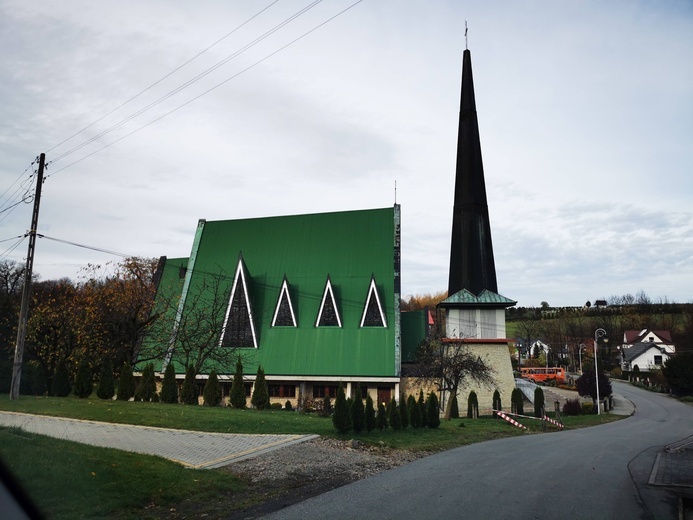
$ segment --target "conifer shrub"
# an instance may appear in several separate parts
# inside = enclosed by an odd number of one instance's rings
[[[365,427],[367,432],[369,433],[375,429],[377,425],[376,418],[376,413],[373,400],[369,394],[366,399],[365,412]]]
[[[511,394],[511,398],[512,412],[521,415],[525,414],[524,413],[524,398],[521,390],[517,388],[514,388]]]
[[[173,404],[178,402],[178,389],[175,377],[175,370],[173,363],[169,362],[166,367],[162,384],[160,399],[162,403]]]
[[[270,406],[269,392],[264,372],[262,366],[258,366],[254,388],[251,398],[251,403],[257,410],[264,410],[269,408]]]
[[[478,418],[478,398],[476,392],[472,390],[469,394],[468,398],[467,417],[470,418]]]
[[[332,415],[333,409],[331,399],[329,395],[325,395],[322,401],[322,406],[320,411],[320,415],[324,417],[328,417]]]
[[[494,410],[502,411],[502,406],[500,393],[498,389],[497,388],[494,392],[492,399],[492,405]],[[494,414],[494,417],[498,418],[498,416]]]
[[[278,411],[283,409],[281,403],[275,402],[273,403],[271,403],[269,408],[272,410],[274,410]]]
[[[388,406],[388,419],[390,426],[393,430],[397,431],[402,429],[402,423],[401,416],[399,412],[399,408],[396,401],[393,396]]]
[[[136,401],[153,402],[158,401],[158,396],[156,392],[156,385],[154,367],[152,363],[148,363],[144,368],[134,397]]]
[[[93,381],[91,369],[88,362],[84,356],[80,361],[77,371],[75,379],[74,396],[81,398],[86,398],[90,396],[93,391]]]
[[[437,429],[440,425],[439,402],[437,396],[435,392],[431,392],[428,397],[427,402],[427,428]]]
[[[135,383],[131,365],[126,361],[123,365],[118,382],[117,398],[118,400],[127,401],[133,397],[135,392]]]
[[[387,414],[385,406],[382,402],[378,403],[376,418],[376,425],[379,431],[383,431],[383,430],[387,429],[388,423],[387,418]]]
[[[455,419],[459,418],[459,411],[457,395],[455,395],[452,399],[450,407],[450,419]]]
[[[582,408],[581,403],[579,399],[568,399],[564,404],[562,410],[563,414],[570,416],[576,416],[582,414]]]
[[[428,414],[427,403],[424,397],[424,394],[421,388],[420,391],[417,404],[419,408],[419,412],[421,416],[421,427],[427,427],[428,421]]]
[[[596,408],[592,402],[582,402],[581,404],[582,410],[582,414],[584,415],[588,415],[596,413]]]
[[[287,400],[284,407],[284,410],[289,411],[293,411],[293,407],[291,401]]]
[[[354,395],[350,411],[351,413],[351,426],[355,433],[360,434],[365,428],[365,410],[361,394],[361,390],[359,386],[357,386],[355,395]]]
[[[408,409],[410,413],[410,424],[412,428],[420,428],[422,425],[421,412],[415,397],[413,395],[409,395],[407,399],[407,403]]]
[[[545,399],[544,397],[544,393],[540,386],[536,386],[534,393],[534,416],[538,418],[543,417],[544,413],[544,403]]]
[[[115,389],[113,373],[113,367],[110,358],[106,358],[102,364],[99,380],[97,387],[97,397],[104,400],[112,399],[115,394]]]
[[[70,383],[68,369],[63,359],[57,365],[51,387],[51,395],[59,397],[65,397],[69,395],[72,390]]]
[[[221,390],[216,370],[212,370],[210,373],[203,390],[204,405],[206,406],[215,407],[219,405],[221,401]]]
[[[239,354],[237,362],[229,398],[230,405],[238,409],[244,409],[246,406],[246,394],[245,385],[243,379],[243,363]]]
[[[186,366],[186,374],[181,388],[180,399],[183,404],[190,405],[194,405],[199,404],[198,397],[199,392],[196,380],[196,375],[194,367],[191,365]]]
[[[344,389],[340,386],[338,389],[334,404],[334,410],[332,418],[333,424],[339,434],[343,434],[348,432],[350,428],[349,410],[347,404]]]
[[[405,397],[400,395],[399,406],[398,404],[401,425],[402,429],[406,429],[410,423],[410,415]]]

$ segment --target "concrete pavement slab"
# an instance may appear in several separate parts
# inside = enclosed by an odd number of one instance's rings
[[[17,427],[30,432],[100,447],[113,448],[126,451],[160,456],[194,469],[207,469],[219,467],[276,449],[309,440],[318,437],[317,435],[260,435],[211,433],[99,422],[10,412],[0,412],[0,425],[5,426]]]

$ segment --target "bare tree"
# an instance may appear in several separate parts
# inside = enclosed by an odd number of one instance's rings
[[[420,382],[433,380],[441,392],[449,392],[451,396],[456,396],[460,388],[469,379],[479,385],[483,385],[491,388],[496,382],[494,375],[495,371],[487,360],[472,352],[468,345],[459,341],[446,341],[437,335],[421,343],[417,352],[417,360],[419,368],[418,378]],[[449,420],[452,400],[449,398],[445,411],[445,418]]]

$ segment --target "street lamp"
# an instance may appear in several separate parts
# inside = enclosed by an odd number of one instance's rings
[[[594,345],[594,357],[595,379],[597,399],[597,412],[600,416],[600,401],[599,388],[598,373],[597,350],[597,346],[598,338],[602,337],[607,335],[607,333],[603,328],[599,328],[595,330]]]
[[[580,373],[582,376],[583,372],[582,365],[581,354],[583,350],[585,347],[585,345],[581,343],[579,346],[579,359]]]

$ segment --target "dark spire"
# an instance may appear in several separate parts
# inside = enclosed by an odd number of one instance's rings
[[[497,293],[497,285],[481,151],[473,83],[470,50],[464,50],[463,64],[455,189],[448,292],[449,297],[465,288],[477,297],[484,289]]]

